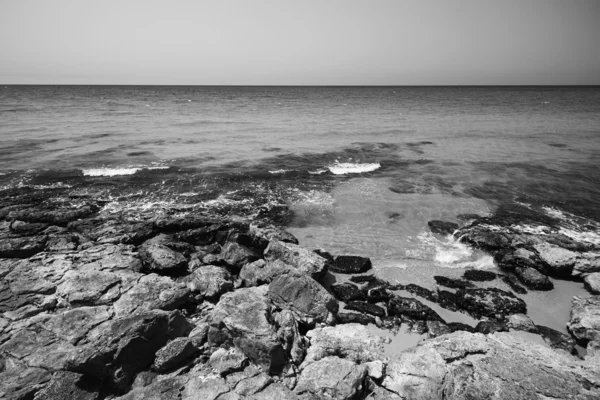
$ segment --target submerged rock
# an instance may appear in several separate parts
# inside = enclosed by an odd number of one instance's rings
[[[351,301],[346,304],[345,309],[357,311],[373,315],[379,317],[385,317],[386,314],[385,309],[376,305],[368,303],[355,301]]]
[[[441,285],[449,288],[462,289],[466,288],[473,287],[472,283],[468,281],[459,279],[455,279],[442,276],[433,276],[434,279],[438,285]]]
[[[463,275],[464,279],[472,281],[490,281],[495,280],[497,276],[494,272],[481,270],[472,269],[468,269],[470,270],[465,271]]]
[[[415,320],[419,320],[426,321],[430,320],[443,322],[443,319],[433,310],[416,299],[397,296],[393,296],[388,303],[388,312],[390,316],[396,316],[409,318]]]
[[[484,316],[489,318],[502,319],[511,314],[526,314],[526,305],[524,301],[511,293],[495,288],[488,288],[486,289],[461,289],[456,292],[456,301],[459,309],[466,311],[475,318],[479,319]]]
[[[445,235],[451,235],[460,227],[455,223],[437,220],[428,221],[428,226],[433,233]]]

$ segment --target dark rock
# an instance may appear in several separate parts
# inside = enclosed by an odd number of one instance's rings
[[[35,394],[34,400],[96,400],[100,396],[99,391],[100,387],[99,382],[91,378],[72,372],[60,371],[55,374],[47,386]]]
[[[259,259],[259,255],[250,249],[244,246],[234,242],[227,242],[223,247],[220,255],[222,260],[229,265],[236,268],[241,269],[245,264],[250,263]]]
[[[271,241],[278,241],[297,245],[299,242],[293,235],[286,231],[270,225],[263,225],[252,223],[247,232],[252,239],[252,247],[253,247],[261,251],[265,250]]]
[[[458,307],[455,293],[441,290],[437,292],[437,296],[435,300],[440,306],[446,309],[453,311],[458,311],[459,307]]]
[[[443,319],[433,310],[416,299],[397,296],[393,296],[389,301],[388,306],[388,312],[390,316],[396,316],[409,318],[415,320],[421,320],[426,321],[430,320],[443,322]]]
[[[161,217],[154,220],[154,227],[161,232],[176,232],[187,231],[187,230],[200,228],[220,223],[222,221],[212,218],[190,214],[181,215]]]
[[[375,280],[379,280],[373,275],[361,275],[357,276],[354,276],[350,277],[350,281],[357,283],[360,283],[371,282]]]
[[[334,284],[330,286],[330,289],[336,298],[341,301],[346,302],[354,300],[365,300],[365,292],[360,289],[355,285],[348,282],[341,284]]]
[[[447,334],[452,332],[452,329],[446,324],[442,322],[438,321],[427,321],[427,329],[428,337],[437,337],[442,335]]]
[[[477,214],[467,213],[463,214],[460,214],[455,217],[461,221],[470,221],[477,220],[481,218],[481,216]]]
[[[50,226],[46,223],[33,223],[16,220],[11,222],[9,227],[10,231],[20,236],[34,236],[40,233],[44,230]]]
[[[459,309],[466,311],[475,318],[479,319],[483,316],[490,318],[502,319],[508,315],[517,313],[526,314],[526,305],[524,301],[513,294],[496,288],[488,288],[486,289],[461,289],[456,292],[456,302]]]
[[[279,260],[302,272],[307,274],[316,279],[322,277],[326,270],[328,261],[315,253],[294,244],[275,240],[268,245],[264,252],[265,261],[272,261]]]
[[[513,291],[519,294],[527,294],[527,290],[518,284],[516,277],[515,277],[511,275],[502,275],[501,277],[502,281],[506,283]]]
[[[140,247],[139,252],[140,257],[144,265],[149,271],[161,274],[177,274],[184,270],[187,266],[187,260],[182,254],[171,249],[165,243],[169,238],[165,236],[161,235],[147,241]]]
[[[554,289],[554,284],[550,281],[548,277],[542,274],[536,270],[530,267],[517,267],[515,270],[515,274],[521,282],[523,282],[529,289],[545,291]]]
[[[107,220],[106,218],[96,217],[96,218],[73,221],[67,225],[67,229],[71,232],[78,233],[98,243],[126,244],[139,245],[153,237],[155,233],[152,224],[148,222],[143,222],[117,219],[113,220]]]
[[[357,311],[369,314],[380,317],[385,317],[385,311],[383,308],[373,304],[362,302],[355,301],[351,301],[346,304],[345,309],[350,310]]]
[[[34,236],[30,237],[6,238],[0,239],[0,258],[28,258],[44,250],[46,241],[45,237]]]
[[[341,324],[358,323],[364,325],[371,324],[375,324],[376,322],[374,318],[370,316],[364,314],[354,313],[338,313],[336,319],[336,323]]]
[[[192,229],[177,233],[175,236],[176,239],[195,245],[203,246],[213,244],[216,240],[216,234],[220,226],[218,225],[211,225],[198,228]]]
[[[223,268],[212,265],[206,265],[195,269],[193,273],[184,278],[183,281],[194,294],[199,294],[202,298],[215,299],[219,297],[224,293],[233,289],[233,279],[230,273]]]
[[[334,256],[330,253],[324,250],[320,249],[316,249],[312,251],[330,262],[333,262],[334,260]]]
[[[497,275],[493,272],[489,271],[478,270],[474,269],[472,269],[465,271],[463,275],[464,279],[466,279],[470,281],[491,281],[495,279]]]
[[[378,287],[374,288],[363,289],[363,294],[366,290],[366,301],[373,303],[386,302],[390,299],[391,295],[386,288],[382,287]],[[357,298],[357,300],[363,300],[358,298]]]
[[[432,291],[415,284],[409,284],[405,285],[400,285],[397,289],[407,291],[410,293],[423,298],[430,301],[436,302],[437,298],[436,294]]]
[[[441,285],[449,288],[462,289],[466,288],[473,287],[473,284],[471,282],[460,279],[454,279],[446,277],[440,276],[434,276],[434,279],[438,285]]]
[[[459,239],[459,241],[480,249],[494,253],[502,249],[507,248],[510,244],[510,240],[505,233],[491,230],[483,226],[476,226],[478,225],[459,229],[456,235]]]
[[[551,271],[546,264],[533,252],[522,248],[512,250],[510,249],[501,251],[495,254],[494,258],[500,268],[507,271],[513,271],[517,268],[533,268],[543,270],[549,273]]]
[[[428,226],[433,233],[445,235],[451,235],[459,228],[458,224],[450,222],[443,221],[437,220],[433,220],[428,222]]]
[[[75,208],[54,208],[47,210],[36,208],[15,211],[11,211],[8,216],[9,219],[19,220],[27,222],[38,223],[47,223],[60,226],[65,226],[70,222],[89,216],[98,211],[99,207],[94,204],[90,204]]]
[[[447,324],[449,328],[450,328],[452,332],[460,331],[464,331],[472,333],[476,333],[476,329],[469,325],[463,323],[457,322],[451,322]]]
[[[563,350],[571,354],[576,354],[575,346],[576,342],[572,337],[568,335],[548,327],[539,325],[536,325],[537,331],[551,347]]]
[[[332,264],[330,265],[329,270],[333,272],[348,274],[361,273],[365,272],[371,269],[372,265],[370,259],[365,257],[353,256],[343,256],[337,256]]]
[[[508,331],[508,328],[505,322],[496,320],[487,320],[485,321],[480,321],[475,328],[475,331],[481,333],[485,334],[489,334],[497,332],[501,332]]]

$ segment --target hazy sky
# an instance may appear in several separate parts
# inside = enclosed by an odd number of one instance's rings
[[[600,0],[218,0],[0,0],[0,83],[179,84],[395,85],[476,84],[600,84]]]

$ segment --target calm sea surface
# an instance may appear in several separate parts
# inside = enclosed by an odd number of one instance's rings
[[[459,222],[458,214],[488,214],[500,203],[517,202],[563,216],[567,225],[594,241],[600,240],[600,87],[134,87],[112,86],[1,86],[0,91],[0,189],[70,187],[82,184],[101,187],[109,179],[138,194],[131,202],[201,203],[227,211],[227,204],[236,204],[248,213],[273,205],[285,205],[293,212],[280,221],[307,247],[321,247],[333,253],[350,253],[371,256],[378,271],[401,281],[407,276],[428,284],[436,270],[461,271],[465,268],[494,268],[492,258],[430,233],[426,221],[437,219]]]

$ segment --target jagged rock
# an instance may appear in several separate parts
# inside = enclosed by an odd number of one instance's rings
[[[333,356],[329,356],[306,366],[303,370],[295,390],[297,394],[309,393],[318,398],[327,398],[343,400],[350,400],[359,397],[366,389],[365,381],[367,374],[367,368],[363,365],[358,365],[347,359],[343,359]]]
[[[431,321],[431,320],[426,322],[427,326],[427,329],[428,337],[435,337],[443,335],[452,332],[452,329],[446,324],[442,322],[438,321]]]
[[[462,332],[457,332],[421,342],[416,347],[404,351],[390,360],[387,366],[383,386],[404,398],[417,399],[439,399],[443,398],[456,399],[468,398],[475,399],[488,399],[573,398],[590,399],[600,395],[600,377],[595,368],[563,353],[558,353],[545,346],[516,337],[508,333],[497,333],[487,336]]]
[[[99,398],[99,391],[100,387],[99,383],[80,374],[64,371],[60,371],[55,374],[47,386],[35,394],[34,400],[53,400],[57,399],[66,400],[95,400]]]
[[[497,332],[501,332],[508,331],[508,328],[505,322],[496,320],[484,320],[486,321],[481,321],[475,326],[475,331],[484,334],[489,334]]]
[[[46,243],[46,238],[44,237],[35,236],[33,237],[1,238],[0,242],[0,258],[28,258],[44,250]]]
[[[89,204],[74,208],[54,208],[47,210],[34,208],[21,210],[11,211],[8,216],[8,219],[15,220],[19,220],[27,222],[40,223],[47,223],[60,226],[66,226],[69,222],[89,216],[98,210],[98,206],[94,204]]]
[[[343,324],[358,323],[363,325],[372,324],[376,324],[375,318],[364,314],[354,313],[338,313],[336,317],[336,322],[339,324]]]
[[[573,297],[569,323],[567,323],[567,328],[576,339],[585,345],[590,341],[600,342],[600,296],[583,297]]]
[[[251,396],[265,389],[270,384],[274,381],[272,378],[264,373],[259,369],[252,365],[250,365],[243,370],[244,371],[229,373],[226,378],[227,383],[233,388],[233,392],[229,392],[241,396]]]
[[[452,332],[460,331],[464,331],[472,333],[476,332],[475,328],[469,325],[463,323],[457,322],[451,322],[446,325],[451,329]]]
[[[426,321],[430,320],[443,322],[443,319],[433,310],[416,299],[397,296],[393,296],[388,303],[388,314],[391,316],[395,316],[409,318],[415,320],[419,320]]]
[[[64,276],[63,280],[58,286],[56,291],[58,296],[63,298],[70,304],[75,305],[79,304],[92,305],[108,304],[115,300],[114,296],[107,298],[103,296],[113,287],[117,285],[121,282],[121,277],[115,273],[109,272],[88,270],[86,271],[80,271],[70,270]]]
[[[249,397],[248,400],[301,400],[295,393],[282,384],[278,383],[273,383],[268,386],[263,390]]]
[[[372,264],[370,259],[365,257],[346,255],[341,255],[336,257],[329,267],[330,271],[338,273],[351,274],[362,273],[366,272],[372,268]]]
[[[459,238],[460,242],[466,243],[472,246],[483,250],[492,252],[493,253],[506,248],[510,245],[510,239],[502,232],[491,230],[484,226],[475,225],[459,229],[455,236]]]
[[[257,224],[251,224],[247,232],[252,239],[252,246],[263,252],[271,241],[278,241],[297,245],[300,242],[290,233],[270,225],[266,226]]]
[[[454,279],[442,276],[434,276],[434,279],[438,285],[441,285],[450,288],[461,289],[473,287],[472,283],[468,281],[460,279]]]
[[[8,400],[15,400],[32,399],[35,393],[44,387],[51,378],[52,373],[42,368],[30,367],[12,357],[6,357],[0,354],[0,398]]]
[[[463,278],[471,281],[490,281],[496,279],[497,275],[493,272],[489,271],[472,269],[465,271],[463,275]]]
[[[10,231],[17,235],[22,236],[34,236],[40,233],[44,230],[49,227],[49,223],[39,223],[33,222],[33,223],[15,220],[10,223],[9,227]]]
[[[197,400],[195,399],[210,400],[223,399],[226,393],[230,392],[230,387],[223,378],[213,377],[203,377],[201,376],[196,378],[192,378],[186,385],[184,390],[180,391],[181,400]]]
[[[437,297],[430,301],[434,301],[444,308],[453,311],[458,311],[458,307],[456,301],[456,297],[455,293],[443,290],[440,290],[436,293]]]
[[[408,291],[410,293],[423,298],[430,301],[436,302],[438,296],[432,291],[428,289],[422,287],[415,284],[410,284],[406,285],[401,285],[397,288],[399,289]],[[449,291],[444,293],[450,293]],[[437,294],[439,295],[440,290]]]
[[[271,309],[267,302],[266,295],[268,290],[266,286],[249,288],[242,288],[232,292],[224,294],[212,312],[211,325],[209,332],[208,341],[217,346],[224,336],[230,338],[235,345],[251,360],[271,372],[279,372],[285,364],[285,353],[278,340],[275,328],[269,323],[272,319]]]
[[[305,351],[308,346],[306,342],[299,332],[298,324],[292,312],[288,310],[283,310],[279,313],[275,314],[274,319],[278,328],[277,333],[280,343],[282,343],[285,351],[291,361],[298,365],[303,361],[304,357]]]
[[[328,262],[326,259],[314,253],[295,244],[275,240],[270,242],[264,253],[265,260],[270,261],[279,260],[302,272],[307,274],[316,279],[318,279],[325,273]]]
[[[164,274],[175,274],[179,273],[187,267],[187,259],[180,253],[173,250],[165,244],[170,239],[165,235],[162,234],[143,243],[139,249],[139,255],[144,265],[149,271]]]
[[[570,250],[543,242],[533,246],[541,258],[548,266],[552,274],[556,276],[578,276],[589,273],[600,272],[600,254],[595,252],[579,252]]]
[[[317,328],[307,332],[306,336],[310,339],[311,345],[307,351],[306,357],[302,365],[307,365],[328,356],[338,356],[361,364],[366,362],[378,360],[384,358],[384,345],[389,342],[389,338],[380,336],[373,332],[363,325],[357,324],[346,324],[341,326]]]
[[[518,284],[517,278],[512,275],[502,275],[501,277],[502,281],[506,283],[513,291],[519,294],[527,294],[527,290]]]
[[[153,366],[156,371],[163,372],[178,367],[193,356],[197,351],[197,349],[189,338],[181,337],[173,340],[157,351]]]
[[[141,277],[137,284],[119,298],[114,304],[114,306],[117,316],[125,316],[141,310],[151,310],[156,309],[168,311],[184,307],[189,300],[190,290],[183,284],[175,282],[171,278],[154,274],[150,274]]]
[[[250,263],[259,259],[259,255],[250,249],[244,246],[234,242],[227,242],[222,248],[220,256],[223,261],[229,265],[236,268],[241,269],[245,264]]]
[[[507,248],[500,251],[495,254],[494,258],[500,268],[507,271],[514,271],[517,267],[526,268],[537,268],[545,270],[549,273],[550,272],[545,263],[541,260],[537,254],[524,248],[515,248],[517,249]]]
[[[261,259],[251,263],[246,264],[241,270],[239,275],[246,287],[256,286],[267,283],[270,283],[275,277],[289,272],[293,270],[293,268],[279,260],[267,261]]]
[[[570,336],[558,331],[551,328],[539,325],[536,325],[537,332],[543,337],[544,341],[554,348],[564,350],[569,353],[574,353],[575,340]]]
[[[600,294],[600,272],[595,272],[597,273],[592,273],[585,276],[584,279],[584,285],[587,290],[591,293],[596,295]]]
[[[202,297],[211,299],[220,297],[224,293],[233,289],[233,279],[230,273],[223,268],[212,265],[206,265],[195,269],[193,273],[188,276],[183,280],[187,286],[194,294],[198,294]]]
[[[53,332],[57,337],[67,341],[74,345],[84,338],[90,330],[113,317],[114,313],[113,308],[106,306],[101,306],[97,307],[80,307],[68,310],[61,313],[53,314],[49,315],[47,319],[40,322],[41,326],[48,331]]]
[[[386,314],[383,308],[373,304],[362,302],[355,301],[351,301],[346,304],[345,309],[357,311],[369,314],[380,317],[385,317]]]
[[[525,268],[521,267],[515,268],[515,273],[521,282],[530,289],[537,290],[551,290],[555,287],[548,277],[547,277],[536,270],[530,267]]]
[[[479,319],[483,316],[490,318],[502,319],[508,315],[517,313],[526,314],[526,305],[524,301],[511,293],[495,288],[488,288],[486,289],[461,289],[456,292],[456,301],[459,308],[466,311],[475,318]]]
[[[319,284],[309,276],[303,273],[294,271],[277,277],[269,284],[268,295],[275,305],[283,309],[287,309],[291,311],[302,321],[309,324],[316,322],[323,322],[327,321],[331,314],[335,315],[338,311],[339,305],[336,299],[332,296]]]
[[[70,222],[67,227],[72,232],[76,232],[98,243],[125,244],[139,245],[150,238],[155,234],[151,223],[117,219],[113,220],[109,220],[99,217],[96,218]]]
[[[79,241],[78,236],[72,234],[53,235],[49,237],[46,243],[46,250],[53,252],[65,252],[74,250],[78,247]]]
[[[216,235],[220,226],[218,225],[212,225],[187,230],[177,233],[175,236],[176,239],[195,245],[201,246],[210,245],[216,241]]]
[[[433,233],[445,235],[450,235],[454,233],[459,227],[457,223],[448,222],[437,220],[433,220],[428,222],[428,226]]]
[[[243,369],[248,359],[242,352],[235,348],[228,349],[220,348],[211,355],[211,356],[208,362],[214,370],[215,369],[222,377],[232,372]]]
[[[534,333],[538,333],[538,330],[533,321],[529,317],[524,314],[512,314],[507,317],[507,324],[508,328],[516,330],[529,332]]]
[[[365,292],[360,289],[355,285],[351,283],[347,282],[342,284],[334,284],[330,286],[330,289],[336,298],[341,301],[346,302],[353,300],[366,300]]]

